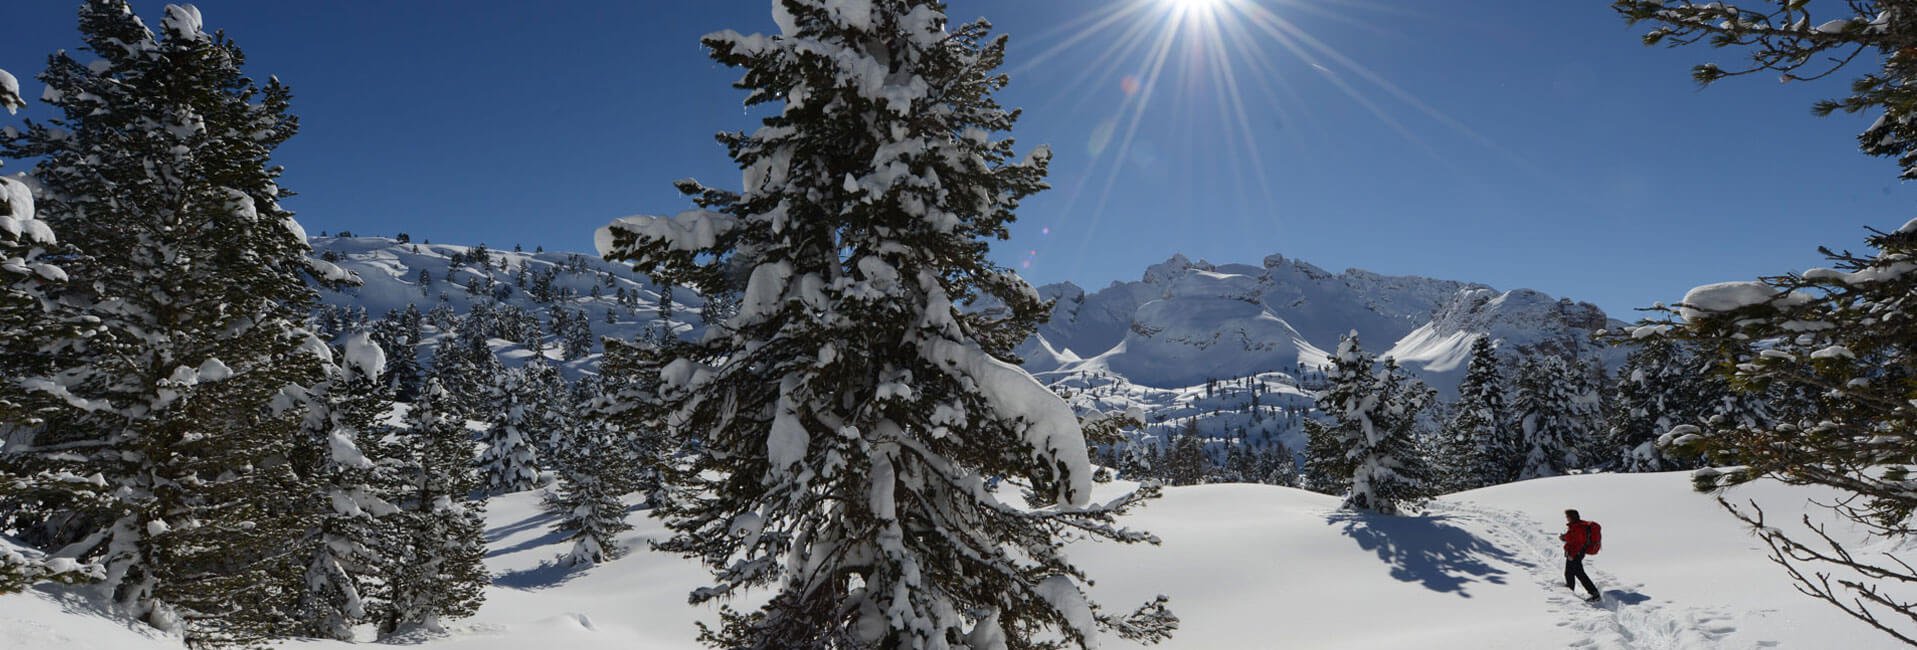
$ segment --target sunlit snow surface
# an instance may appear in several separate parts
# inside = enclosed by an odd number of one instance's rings
[[[1424,516],[1381,518],[1337,512],[1333,497],[1269,486],[1223,485],[1172,488],[1130,520],[1162,536],[1163,547],[1075,544],[1072,554],[1098,583],[1092,594],[1112,609],[1130,608],[1161,592],[1169,595],[1184,624],[1167,648],[1576,648],[1616,649],[1895,648],[1894,641],[1793,590],[1785,574],[1766,559],[1760,544],[1708,498],[1690,491],[1685,473],[1559,477],[1499,486],[1439,499]],[[449,636],[414,639],[422,649],[696,648],[694,620],[716,621],[713,608],[686,606],[685,596],[705,575],[690,561],[646,550],[646,542],[664,535],[660,525],[634,510],[635,529],[621,539],[630,555],[585,572],[555,569],[550,563],[566,550],[528,492],[495,499],[488,512],[489,566],[497,578],[478,617],[451,623]],[[178,648],[176,643],[90,612],[88,604],[40,591],[0,598],[0,647],[36,650]],[[1574,507],[1606,527],[1604,552],[1586,562],[1606,597],[1602,605],[1587,604],[1562,587],[1558,541],[1565,507]],[[1733,496],[1761,500],[1778,520],[1794,519],[1814,492],[1768,484],[1738,489]],[[288,642],[288,648],[349,648],[333,642]],[[1120,639],[1107,639],[1104,647],[1135,647]]]

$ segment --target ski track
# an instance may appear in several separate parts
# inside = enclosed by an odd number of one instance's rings
[[[1470,502],[1431,501],[1431,511],[1471,523],[1486,534],[1487,540],[1531,564],[1530,574],[1549,597],[1550,608],[1562,616],[1561,625],[1576,631],[1585,638],[1568,646],[1585,650],[1713,650],[1725,648],[1771,648],[1776,644],[1763,641],[1731,646],[1726,638],[1737,630],[1732,617],[1722,611],[1645,599],[1626,603],[1620,596],[1643,598],[1637,594],[1643,583],[1626,583],[1587,562],[1587,570],[1605,597],[1599,604],[1585,602],[1582,590],[1573,592],[1564,587],[1562,569],[1564,559],[1559,540],[1547,528],[1519,512],[1485,507]]]

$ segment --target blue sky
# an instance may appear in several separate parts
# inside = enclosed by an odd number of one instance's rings
[[[1237,11],[1219,11],[1208,30],[1189,18],[1170,39],[1154,84],[1152,51],[1176,11],[1157,3],[1101,29],[1092,29],[1131,0],[953,0],[953,18],[988,17],[1011,41],[1007,104],[1026,109],[1016,135],[1021,147],[1052,144],[1054,189],[1027,202],[1011,241],[996,244],[995,257],[1038,283],[1072,280],[1091,289],[1131,278],[1176,252],[1217,262],[1254,263],[1275,252],[1336,271],[1349,267],[1530,288],[1596,303],[1617,317],[1700,284],[1817,265],[1816,245],[1860,248],[1865,226],[1891,229],[1909,220],[1912,190],[1896,180],[1894,163],[1857,154],[1853,137],[1871,117],[1812,117],[1811,101],[1843,90],[1843,81],[1784,85],[1771,78],[1737,78],[1700,91],[1687,76],[1693,62],[1734,60],[1731,52],[1645,48],[1603,0],[1257,0],[1285,29],[1267,29]],[[681,176],[736,187],[738,176],[710,135],[755,125],[729,84],[738,74],[708,61],[697,39],[711,30],[772,30],[767,0],[592,2],[272,2],[211,0],[198,3],[210,28],[225,28],[248,53],[251,73],[277,75],[292,86],[303,133],[279,150],[292,207],[310,231],[404,232],[435,241],[588,250],[592,230],[619,215],[674,213],[687,206],[669,184]],[[77,46],[72,0],[9,1],[0,64],[20,77],[30,99],[47,53]],[[164,3],[138,0],[135,8],[154,25]]]

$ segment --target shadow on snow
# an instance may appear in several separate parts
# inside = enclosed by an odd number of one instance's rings
[[[1327,524],[1342,525],[1342,533],[1355,540],[1361,548],[1372,551],[1391,567],[1391,576],[1401,581],[1419,583],[1431,590],[1470,598],[1466,586],[1481,580],[1491,584],[1504,584],[1507,571],[1491,564],[1490,560],[1525,567],[1533,565],[1461,528],[1450,524],[1445,515],[1390,516],[1361,512],[1340,511],[1327,516]]]
[[[524,519],[487,530],[485,535],[489,543],[487,559],[545,547],[558,548],[570,535],[563,531],[549,530],[544,534],[504,547],[489,547],[510,535],[542,526],[551,526],[558,522],[558,516],[544,511]],[[495,586],[525,590],[537,590],[556,587],[581,575],[593,565],[561,564],[556,557],[531,568],[504,572],[493,577],[492,582]],[[639,504],[626,507],[626,516],[647,509]]]
[[[1634,591],[1627,591],[1619,589],[1604,590],[1605,599],[1607,603],[1613,602],[1623,605],[1636,605],[1650,600],[1650,596]]]
[[[556,560],[547,560],[532,568],[506,572],[493,577],[492,583],[496,586],[531,591],[556,587],[582,575],[592,565],[569,565],[561,564]]]

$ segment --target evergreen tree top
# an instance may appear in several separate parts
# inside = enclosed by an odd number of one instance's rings
[[[85,264],[99,267],[93,275],[144,286],[156,285],[239,304],[265,296],[312,297],[301,275],[327,286],[357,283],[357,278],[335,265],[311,257],[304,230],[278,202],[290,194],[276,184],[281,169],[271,164],[272,151],[298,131],[298,118],[289,112],[291,91],[274,78],[261,85],[243,73],[244,53],[221,33],[205,34],[197,8],[168,5],[159,35],[148,28],[123,0],[88,0],[79,11],[84,48],[98,59],[82,62],[65,50],[52,55],[39,79],[47,85],[43,98],[60,113],[44,123],[26,120],[26,129],[0,133],[0,156],[40,159],[33,173],[43,186],[41,212],[72,240],[89,242]],[[218,276],[223,282],[187,287],[179,276],[193,272]]]

